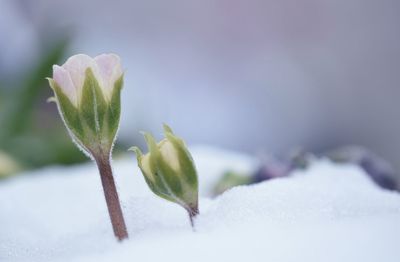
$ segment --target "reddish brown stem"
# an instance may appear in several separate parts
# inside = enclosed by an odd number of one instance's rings
[[[199,214],[199,212],[198,207],[193,208],[189,207],[188,206],[187,210],[189,217],[192,228],[194,229],[194,220],[193,220],[195,216]]]
[[[119,241],[128,238],[128,235],[123,215],[119,200],[118,193],[115,184],[109,158],[97,158],[96,161],[100,174],[102,184],[107,205],[110,218],[115,236],[117,237]]]

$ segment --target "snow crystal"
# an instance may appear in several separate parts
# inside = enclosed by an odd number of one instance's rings
[[[47,168],[4,181],[0,185],[0,261],[228,261],[397,261],[397,246],[400,241],[400,197],[398,193],[379,189],[358,167],[350,165],[337,165],[325,160],[316,161],[308,170],[295,172],[292,176],[268,181],[254,185],[236,187],[213,199],[208,198],[213,185],[227,168],[250,173],[256,166],[256,161],[249,156],[206,147],[195,147],[192,151],[199,173],[201,198],[200,203],[200,215],[195,219],[196,231],[192,232],[187,215],[181,207],[156,197],[148,189],[136,165],[134,158],[114,160],[114,170],[130,238],[122,243],[117,243],[114,239],[106,208],[100,180],[96,167],[92,163],[68,168],[57,167]]]

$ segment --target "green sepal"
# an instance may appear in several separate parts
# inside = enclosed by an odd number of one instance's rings
[[[154,179],[154,181],[150,181],[153,183],[153,188],[155,189],[154,193],[163,197],[166,196],[170,196],[172,193],[167,182],[158,168],[158,160],[160,156],[160,152],[157,144],[154,138],[150,133],[144,132],[143,132],[148,148],[148,149],[150,156],[150,166]]]
[[[192,206],[197,206],[198,196],[198,181],[196,168],[192,157],[190,153],[187,149],[185,144],[183,140],[176,136],[174,134],[172,130],[168,125],[164,124],[163,127],[166,138],[173,146],[176,151],[178,155],[179,164],[180,168],[180,177],[181,183],[184,188],[181,197],[186,201],[184,202]]]
[[[123,85],[123,75],[121,75],[121,77],[115,82],[113,92],[112,90],[111,99],[108,107],[108,111],[106,115],[107,118],[106,121],[108,124],[108,129],[109,141],[113,141],[117,132],[119,126],[121,109],[121,92]]]
[[[174,172],[162,159],[158,146],[153,136],[149,133],[143,132],[144,136],[148,146],[150,157],[150,165],[155,169],[154,176],[154,184],[153,186],[156,190],[154,193],[168,200],[181,204],[183,201],[180,199],[182,191],[177,175]]]
[[[168,140],[174,147],[178,155],[178,157],[180,168],[181,173],[184,178],[186,183],[192,187],[197,189],[198,185],[197,173],[193,159],[190,153],[187,149],[184,143],[181,139],[177,137],[171,132],[164,128],[165,132],[165,135]]]
[[[143,154],[139,148],[134,146],[134,147],[129,148],[128,151],[134,151],[136,155],[137,159],[137,161],[138,165],[142,172],[143,176],[144,177],[146,182],[152,191],[155,192],[156,190],[154,183],[148,176],[148,175],[145,169],[143,168],[142,161]]]
[[[144,175],[145,180],[149,187],[152,192],[158,196],[172,202],[179,203],[169,187],[163,180],[163,177],[161,177],[160,173],[156,172],[154,174],[154,181],[153,181],[146,176],[143,169],[141,167],[142,172]]]
[[[171,196],[169,191],[163,182],[159,174],[155,169],[153,175],[152,173],[153,179],[150,179],[147,174],[145,170],[143,169],[142,162],[143,153],[141,151],[138,147],[131,147],[128,151],[134,151],[136,155],[137,159],[138,165],[142,172],[144,178],[151,191],[158,196],[165,199],[169,201],[176,202],[175,198]],[[152,168],[156,169],[156,166]],[[151,136],[150,134],[147,135]]]
[[[163,127],[164,133],[167,133],[174,134],[172,128],[171,130],[171,126],[170,128],[166,123],[163,123]]]
[[[107,109],[107,105],[102,91],[97,80],[92,72],[91,68],[87,68],[85,72],[85,79],[82,91],[82,95],[79,106],[82,118],[93,133],[100,135],[104,127],[104,122],[105,114]]]
[[[78,109],[74,106],[68,97],[64,94],[62,90],[56,82],[52,78],[48,78],[49,83],[54,92],[56,97],[57,97],[56,102],[58,106],[61,115],[64,121],[66,126],[77,139],[82,140],[84,137],[84,132],[82,124],[80,120],[79,113]]]
[[[157,143],[156,142],[154,138],[150,133],[146,132],[142,132],[146,141],[149,153],[150,153],[151,158],[150,162],[151,161],[155,166],[157,158],[160,154]]]
[[[161,155],[158,156],[157,164],[157,168],[158,172],[164,179],[166,184],[171,191],[176,197],[181,198],[183,197],[183,190],[182,185],[180,179],[180,174],[177,174],[176,171],[171,168],[169,164],[165,161]]]
[[[138,164],[140,164],[141,156],[142,158],[143,154],[139,148],[135,146],[132,147],[128,149],[128,151],[132,151],[135,152],[137,159]]]

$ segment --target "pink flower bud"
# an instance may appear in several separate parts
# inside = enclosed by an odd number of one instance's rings
[[[122,76],[123,72],[119,56],[112,54],[102,54],[93,58],[90,57],[84,54],[80,54],[70,57],[62,66],[54,65],[53,68],[53,79],[58,85],[74,106],[78,107],[81,102],[82,92],[83,87],[86,77],[86,70],[90,68],[102,91],[105,99],[109,102],[111,99],[112,94],[116,81]]]

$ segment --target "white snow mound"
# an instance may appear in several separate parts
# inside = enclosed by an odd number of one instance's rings
[[[0,183],[0,261],[187,261],[386,261],[399,261],[397,248],[400,241],[400,197],[398,193],[383,190],[374,185],[360,168],[349,165],[337,165],[325,160],[316,161],[308,170],[294,173],[291,177],[277,179],[250,186],[235,187],[214,200],[208,197],[212,186],[225,169],[235,169],[244,172],[254,170],[257,161],[248,156],[205,147],[197,147],[192,150],[199,173],[201,197],[200,202],[200,214],[195,221],[196,232],[192,231],[185,211],[178,206],[156,197],[148,190],[133,158],[114,161],[114,170],[130,236],[129,240],[119,244],[114,239],[106,208],[99,177],[95,165],[91,164],[67,168],[55,167],[41,170]]]

